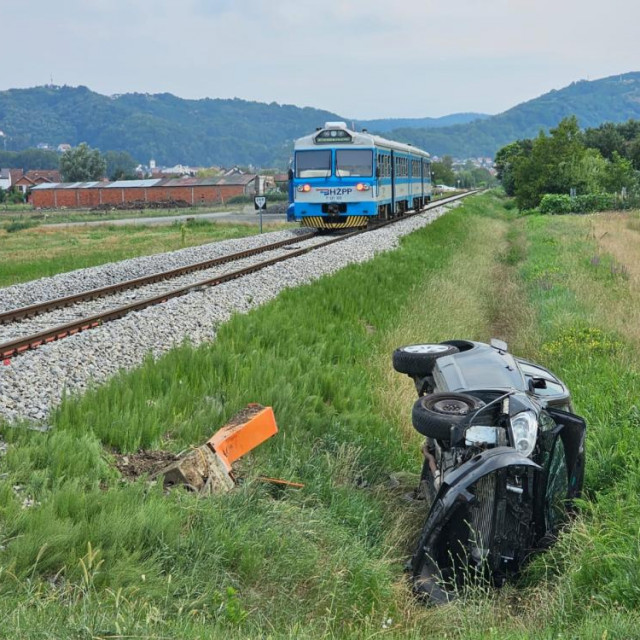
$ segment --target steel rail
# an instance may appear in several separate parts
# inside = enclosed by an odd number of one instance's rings
[[[195,271],[202,270],[262,253],[309,239],[315,236],[315,232],[278,242],[212,259],[141,277],[59,298],[7,311],[0,313],[0,324],[6,324],[81,302],[107,296],[113,294],[181,276]]]

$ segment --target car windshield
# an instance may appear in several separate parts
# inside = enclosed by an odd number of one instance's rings
[[[331,151],[327,148],[326,150],[298,151],[295,158],[296,174],[296,178],[313,178],[317,177],[324,178],[331,176]]]
[[[371,150],[336,150],[336,176],[341,177],[353,176],[362,177],[371,177],[373,170],[373,155]]]

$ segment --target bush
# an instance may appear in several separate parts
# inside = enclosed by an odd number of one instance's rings
[[[266,193],[267,202],[267,206],[274,202],[281,202],[288,201],[288,195],[285,193]],[[227,204],[254,204],[254,197],[242,195],[243,196],[236,196],[232,197],[227,200]]]
[[[15,232],[26,229],[36,226],[36,223],[26,220],[14,220],[4,225],[4,229],[9,233]]]
[[[547,214],[563,214],[572,212],[572,200],[570,196],[563,194],[548,194],[544,195],[538,208],[539,208],[540,213]]]
[[[238,196],[234,196],[226,200],[226,204],[249,204],[253,203],[253,198],[245,195]]]
[[[624,201],[619,202],[615,194],[598,193],[591,193],[572,197],[565,194],[548,194],[544,195],[538,208],[540,213],[547,214],[588,213],[614,209],[625,208]]]

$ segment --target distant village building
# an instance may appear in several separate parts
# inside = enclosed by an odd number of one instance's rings
[[[57,170],[30,170],[16,179],[13,185],[23,193],[23,194],[37,185],[45,183],[58,183],[61,179],[60,172]]]
[[[71,145],[66,143],[62,143],[57,146],[57,151],[62,154],[63,153],[72,149]]]
[[[166,178],[180,176],[195,176],[195,170],[187,166],[179,164],[172,167],[164,167],[160,168],[156,167],[154,161],[150,161],[155,165],[150,167],[151,171],[151,176],[154,178]]]
[[[277,174],[273,176],[274,183],[276,188],[285,193],[287,192],[289,179],[288,174],[284,173],[285,174]]]
[[[0,188],[4,190],[8,190],[12,185],[12,181],[11,174],[9,169],[0,169]]]

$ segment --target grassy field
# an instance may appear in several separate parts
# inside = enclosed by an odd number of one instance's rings
[[[112,220],[135,218],[195,215],[206,212],[239,212],[243,211],[244,204],[223,204],[199,207],[121,210],[93,211],[86,209],[72,209],[38,210],[27,204],[12,205],[4,203],[0,205],[0,222],[6,225],[15,222],[26,222],[35,224],[46,223],[67,223]]]
[[[203,220],[193,220],[188,222],[157,226],[145,226],[141,225],[56,228],[52,227],[30,227],[9,231],[0,225],[0,287],[76,269],[83,268],[140,256],[169,251],[226,239],[258,234],[258,227],[253,224],[216,223]],[[282,228],[281,224],[265,225],[266,231]]]
[[[26,638],[514,638],[640,638],[639,500],[640,342],[638,333],[640,221],[637,214],[518,218],[497,196],[479,196],[403,241],[401,249],[282,295],[275,301],[220,328],[216,343],[194,350],[188,345],[61,406],[48,433],[2,428],[9,450],[0,460],[0,636]],[[423,508],[404,501],[420,467],[420,438],[409,425],[413,383],[392,371],[389,354],[396,345],[458,337],[487,340],[493,336],[507,340],[513,352],[540,362],[564,377],[589,425],[585,498],[580,516],[552,550],[533,561],[518,583],[494,592],[479,589],[447,607],[427,609],[413,601],[402,569],[424,518]],[[147,482],[124,483],[114,467],[112,453],[151,449],[180,450],[200,442],[251,400],[274,406],[281,432],[242,463],[243,485],[228,495],[203,500],[179,491],[168,495]],[[262,475],[305,483],[302,490],[275,489],[256,480]]]

